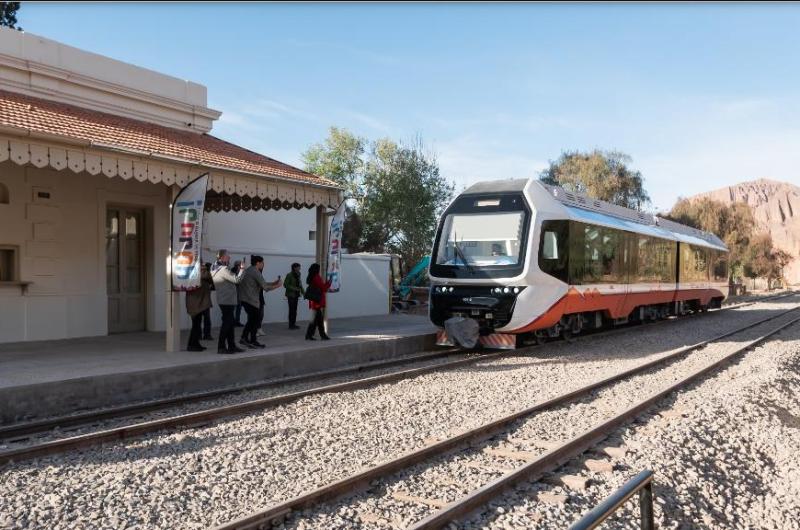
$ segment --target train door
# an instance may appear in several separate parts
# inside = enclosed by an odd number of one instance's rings
[[[636,276],[637,270],[636,266],[638,246],[638,239],[637,234],[633,234],[626,232],[621,232],[620,245],[620,258],[619,262],[620,268],[619,274],[621,295],[616,308],[616,314],[623,318],[628,315],[633,308],[630,306],[632,283],[636,282]]]

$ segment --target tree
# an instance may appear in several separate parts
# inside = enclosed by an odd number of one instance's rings
[[[374,143],[365,179],[365,197],[363,209],[365,243],[377,251],[381,250],[399,253],[410,267],[430,252],[438,217],[453,195],[454,186],[441,176],[435,154],[426,152],[422,140],[418,138],[411,146],[405,146],[384,138]]]
[[[342,129],[331,126],[328,137],[322,144],[315,144],[303,154],[304,166],[307,171],[330,178],[343,186],[348,203],[348,220],[344,226],[344,246],[352,251],[391,252],[400,254],[408,264],[413,264],[430,251],[438,217],[452,196],[454,186],[441,176],[435,155],[426,152],[422,140],[418,138],[412,145],[406,146],[386,138],[371,142]]]
[[[22,30],[22,28],[17,25],[17,19],[16,14],[20,7],[20,2],[0,2],[0,26],[9,27],[7,28]]]
[[[745,275],[751,278],[755,278],[759,277],[767,279],[770,286],[774,280],[783,278],[783,272],[786,266],[793,259],[791,255],[780,249],[775,248],[771,236],[767,233],[761,233],[754,237],[748,251],[747,260],[744,267],[744,271]]]
[[[602,151],[596,149],[590,152],[571,151],[562,153],[558,160],[550,162],[549,167],[540,173],[540,181],[546,184],[561,186],[569,191],[584,193],[594,198],[633,209],[640,210],[650,203],[650,198],[643,186],[643,179],[641,173],[628,167],[632,160],[630,156],[617,151]]]

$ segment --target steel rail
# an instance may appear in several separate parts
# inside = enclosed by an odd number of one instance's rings
[[[477,352],[453,348],[445,350],[382,361],[373,362],[326,371],[255,383],[134,404],[124,406],[29,422],[0,426],[0,440],[13,440],[22,436],[46,432],[59,428],[78,427],[95,423],[103,420],[125,418],[172,407],[234,394],[247,391],[325,379],[332,377],[398,365],[411,364],[457,354],[469,355]],[[543,345],[531,345],[519,349],[478,355],[469,359],[474,362],[501,356],[526,354],[532,349]],[[569,343],[590,339],[597,336],[607,337],[628,331],[631,326],[625,326],[595,333],[584,334],[570,338]],[[730,309],[736,309],[762,302],[794,295],[794,291],[731,305],[712,311],[713,313]],[[650,323],[651,326],[673,321],[672,317]],[[436,365],[437,369],[447,369],[452,366],[447,362]],[[692,313],[681,318],[681,320],[698,316],[706,313]],[[380,383],[373,380],[370,384]],[[405,377],[414,377],[413,373]],[[127,437],[123,435],[118,440]],[[460,363],[452,367],[458,367]]]
[[[578,389],[536,404],[530,407],[418,449],[411,450],[395,458],[364,469],[343,479],[333,482],[270,507],[216,527],[215,530],[237,530],[254,529],[282,518],[293,511],[306,508],[319,503],[336,499],[368,486],[371,481],[382,478],[437,456],[445,454],[495,435],[505,430],[513,423],[539,412],[565,404],[599,389],[655,367],[676,360],[680,357],[709,344],[742,332],[800,309],[795,307],[785,311],[693,345],[676,349],[660,357]],[[555,452],[554,457],[559,457],[560,453]]]
[[[520,482],[539,478],[546,473],[556,469],[568,461],[580,455],[607,437],[630,420],[644,412],[657,402],[677,390],[695,381],[729,361],[734,357],[759,344],[771,336],[799,321],[800,316],[749,342],[726,355],[664,389],[653,394],[649,397],[614,417],[601,423],[517,469],[506,474],[462,498],[447,505],[433,514],[412,526],[407,530],[431,530],[440,528],[471,513]]]

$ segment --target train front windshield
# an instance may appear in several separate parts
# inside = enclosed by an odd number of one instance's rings
[[[508,195],[500,197],[483,197],[467,196],[459,198],[445,215],[438,234],[432,271],[436,276],[451,277],[504,276],[523,267],[525,239],[527,231],[528,211],[521,195]]]
[[[522,211],[511,213],[463,214],[450,214],[445,219],[436,260],[437,264],[456,266],[485,266],[518,265],[520,255],[520,240],[524,216]]]

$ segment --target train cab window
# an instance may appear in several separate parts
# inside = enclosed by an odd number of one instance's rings
[[[567,250],[569,235],[569,222],[564,220],[557,220],[553,221],[544,221],[542,224],[538,263],[541,270],[546,273],[562,281],[567,282],[568,278],[568,254]]]

